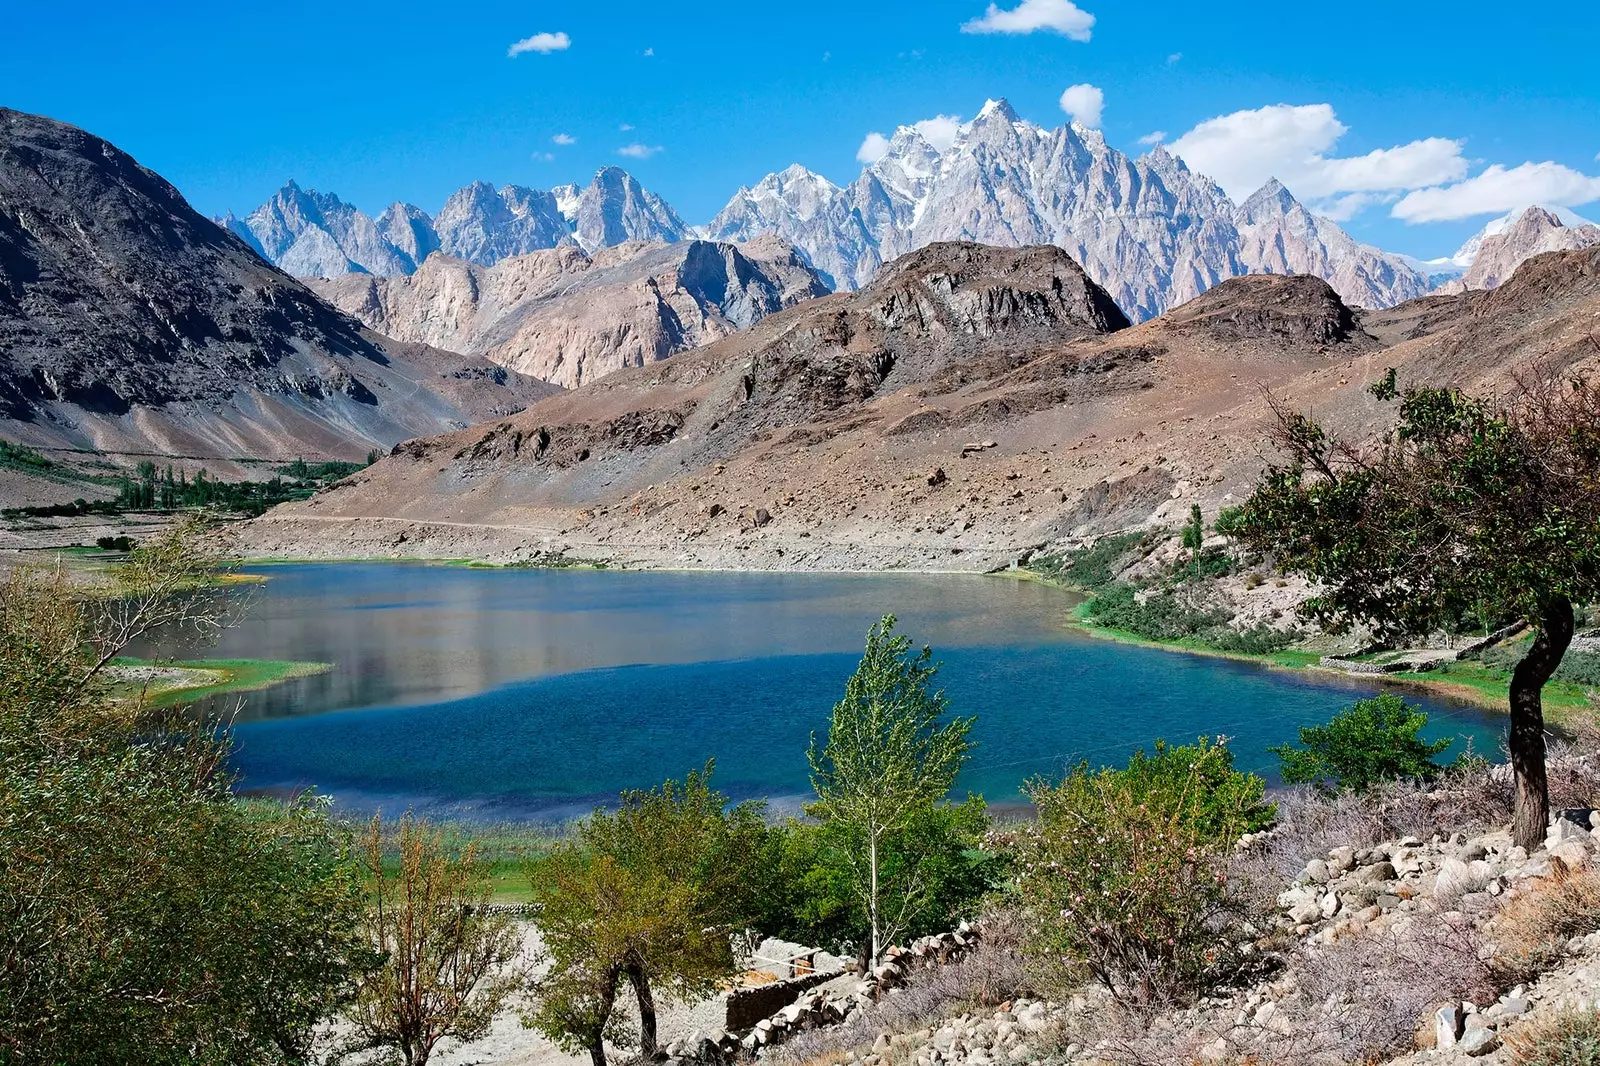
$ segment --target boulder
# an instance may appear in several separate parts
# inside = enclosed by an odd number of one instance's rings
[[[1459,1005],[1452,1004],[1438,1008],[1434,1015],[1434,1044],[1437,1048],[1444,1049],[1454,1047],[1462,1034],[1464,1025],[1463,1012]]]

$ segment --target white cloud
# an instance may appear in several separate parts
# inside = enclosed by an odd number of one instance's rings
[[[961,32],[976,34],[999,33],[1024,34],[1042,30],[1050,30],[1082,42],[1089,42],[1096,17],[1080,9],[1070,0],[1023,0],[1018,7],[1003,11],[997,4],[990,3],[983,17],[970,20],[962,25]]]
[[[935,150],[942,153],[952,146],[960,130],[962,120],[957,116],[940,114],[911,124]],[[890,138],[874,130],[866,135],[856,154],[857,161],[870,165],[882,159],[889,152]]]
[[[1600,200],[1600,177],[1590,177],[1561,163],[1547,162],[1527,162],[1510,169],[1497,163],[1470,179],[1438,187],[1424,188],[1408,193],[1391,209],[1391,216],[1411,223],[1456,220],[1487,214],[1498,214],[1541,203],[1572,207]]]
[[[1099,128],[1104,108],[1104,94],[1101,89],[1091,84],[1084,83],[1071,86],[1064,91],[1060,99],[1061,109],[1080,125],[1092,129]]]
[[[630,132],[634,130],[636,126],[626,123],[624,123],[619,126],[619,132]]]
[[[532,158],[537,161],[550,162],[554,161],[556,157],[553,153],[547,152],[536,152],[532,154]]]
[[[889,139],[881,133],[874,131],[867,134],[855,155],[858,161],[868,165],[875,163],[884,157],[889,152]]]
[[[961,119],[956,116],[941,114],[915,123],[914,127],[929,143],[937,151],[944,152],[952,146],[961,126]]]
[[[568,49],[572,43],[566,32],[542,32],[518,41],[509,46],[507,56],[513,58],[524,53],[531,52],[547,54]]]
[[[1183,52],[1176,52],[1171,54],[1167,58],[1167,64],[1170,66],[1175,65],[1181,61],[1183,57]]]
[[[648,57],[654,57],[655,53],[653,47],[644,49],[643,56]]]
[[[564,132],[556,134],[552,138],[552,142],[557,145],[564,146],[569,146],[577,143],[577,138]]]
[[[648,159],[664,150],[660,145],[652,146],[639,143],[634,143],[617,148],[617,154],[625,157],[637,159]]]
[[[1162,130],[1156,130],[1139,138],[1138,143],[1151,146],[1161,144],[1165,141],[1168,135],[1166,131]]]
[[[1392,202],[1398,195],[1394,193],[1352,192],[1311,204],[1311,209],[1317,214],[1339,222],[1350,220],[1372,205],[1384,202]]]
[[[1221,116],[1199,123],[1170,146],[1191,168],[1216,180],[1232,197],[1244,197],[1275,176],[1297,196],[1309,199],[1330,198],[1344,193],[1407,190],[1456,181],[1465,176],[1468,166],[1461,154],[1462,142],[1445,138],[1428,138],[1354,157],[1338,158],[1328,154],[1347,130],[1328,103],[1299,106],[1280,104]]]

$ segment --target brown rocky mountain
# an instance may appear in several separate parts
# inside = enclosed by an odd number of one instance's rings
[[[105,141],[63,123],[0,108],[0,436],[32,444],[199,456],[363,456],[369,450],[519,409],[552,389],[483,360],[382,338],[326,304],[303,285],[261,259],[239,239],[193,211],[172,186]]]
[[[1502,231],[1483,237],[1469,268],[1461,278],[1440,288],[1447,294],[1498,287],[1509,279],[1522,263],[1533,256],[1555,251],[1578,250],[1600,245],[1600,225],[1567,226],[1553,211],[1537,206],[1528,208]]]
[[[641,366],[728,335],[796,302],[828,294],[829,289],[791,244],[770,236],[740,246],[696,240],[671,244],[629,242],[586,253],[568,246],[502,259],[489,268],[435,253],[413,274],[385,277],[357,274],[306,282],[333,304],[386,335],[484,357],[512,370],[571,388],[627,366]]]
[[[1320,278],[1251,275],[1227,281],[1159,318],[1133,327],[1063,251],[1050,247],[1013,250],[949,243],[929,247],[888,265],[870,286],[771,315],[748,331],[662,363],[617,373],[503,420],[402,446],[390,457],[309,501],[276,509],[246,532],[257,550],[298,554],[443,556],[515,561],[552,553],[645,566],[831,569],[990,569],[1059,539],[1154,521],[1179,522],[1193,502],[1211,511],[1246,492],[1261,465],[1267,388],[1349,433],[1375,432],[1392,413],[1365,391],[1391,365],[1409,380],[1496,389],[1536,355],[1562,366],[1597,356],[1589,335],[1600,307],[1600,249],[1538,256],[1498,290],[1419,299],[1385,312],[1354,312]]]

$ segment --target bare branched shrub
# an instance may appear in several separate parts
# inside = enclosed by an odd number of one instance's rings
[[[1363,794],[1345,793],[1330,795],[1308,788],[1287,789],[1273,796],[1278,808],[1275,829],[1240,855],[1236,865],[1240,874],[1275,895],[1283,882],[1296,878],[1312,858],[1325,858],[1331,849],[1345,845],[1359,849],[1412,834],[1425,840],[1435,834],[1475,833],[1508,823],[1511,815],[1510,781],[1500,781],[1488,766],[1475,765],[1448,771],[1431,784],[1392,781]]]
[[[1600,930],[1600,874],[1590,870],[1572,871],[1557,859],[1552,877],[1532,882],[1502,907],[1492,924],[1491,931],[1498,945],[1497,963],[1513,981],[1528,979],[1558,962],[1564,945],[1571,938]]]
[[[1297,967],[1298,993],[1287,1011],[1293,1025],[1285,1027],[1303,1039],[1314,1038],[1319,1046],[1298,1049],[1303,1063],[1379,1061],[1410,1047],[1416,1033],[1440,1002],[1491,1002],[1500,986],[1489,963],[1480,957],[1483,944],[1471,922],[1449,923],[1440,915],[1427,916],[1397,930],[1346,937],[1329,946],[1309,948]]]
[[[1507,1034],[1506,1043],[1513,1066],[1600,1066],[1600,1015],[1588,1010],[1570,1009],[1520,1024]]]
[[[1592,718],[1583,718],[1568,725],[1568,735],[1551,739],[1548,744],[1547,773],[1551,807],[1555,809],[1592,808],[1600,801],[1600,723]]]

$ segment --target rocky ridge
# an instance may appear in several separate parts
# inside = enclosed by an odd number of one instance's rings
[[[1537,355],[1559,368],[1594,362],[1593,316],[1600,311],[1600,249],[1535,257],[1499,290],[1427,298],[1382,312],[1357,312],[1312,276],[1257,275],[1231,279],[1162,317],[1131,327],[1106,294],[1059,248],[1002,249],[960,243],[930,246],[901,259],[859,292],[835,294],[769,315],[739,334],[641,368],[626,369],[472,431],[415,442],[330,493],[271,513],[248,532],[268,553],[468,557],[507,562],[558,554],[625,565],[685,568],[987,570],[1096,532],[1180,522],[1194,503],[1211,513],[1249,491],[1271,418],[1264,390],[1317,414],[1341,434],[1376,433],[1390,413],[1365,390],[1391,365],[1409,380],[1454,383],[1480,392],[1501,389]]]
[[[552,389],[481,359],[383,339],[324,303],[300,283],[268,264],[235,237],[197,214],[168,183],[107,142],[63,123],[0,108],[0,426],[7,438],[31,444],[203,456],[364,457],[370,449],[514,411]],[[296,208],[339,219],[349,235],[366,242],[367,227],[325,205],[303,197]]]
[[[1020,119],[1005,100],[990,101],[942,153],[913,127],[898,128],[884,157],[866,167],[858,179],[842,189],[798,165],[739,191],[706,227],[709,237],[740,240],[777,232],[802,248],[842,288],[868,283],[882,264],[914,248],[938,241],[964,240],[1007,246],[1053,243],[1067,249],[1135,321],[1145,320],[1194,297],[1223,279],[1251,272],[1310,273],[1329,281],[1348,304],[1384,308],[1427,293],[1431,282],[1402,258],[1356,242],[1332,221],[1312,215],[1275,180],[1237,207],[1210,179],[1195,173],[1160,146],[1137,160],[1109,146],[1100,132],[1070,124],[1051,130]]]
[[[375,220],[334,195],[302,190],[293,180],[241,220],[231,213],[216,220],[274,264],[297,276],[331,278],[354,273],[384,277],[412,274],[434,250],[485,267],[507,258],[569,245],[590,252],[631,241],[679,242],[695,234],[667,203],[619,167],[600,169],[587,187],[563,186],[547,192],[513,184],[498,188],[478,180],[452,194],[435,217],[412,204],[395,202]]]
[[[1567,225],[1558,213],[1536,206],[1529,207],[1503,228],[1482,237],[1471,250],[1470,266],[1460,279],[1441,287],[1440,292],[1453,293],[1494,288],[1507,281],[1521,264],[1532,257],[1551,252],[1586,249],[1600,244],[1600,225],[1589,224]]]
[[[570,388],[625,367],[637,367],[732,334],[785,307],[827,294],[829,290],[793,247],[774,237],[739,246],[701,241],[666,244],[631,241],[585,253],[572,245],[505,258],[488,267],[442,254],[429,257],[414,274],[386,277],[352,274],[306,282],[332,304],[385,335],[485,358],[508,369]]]

